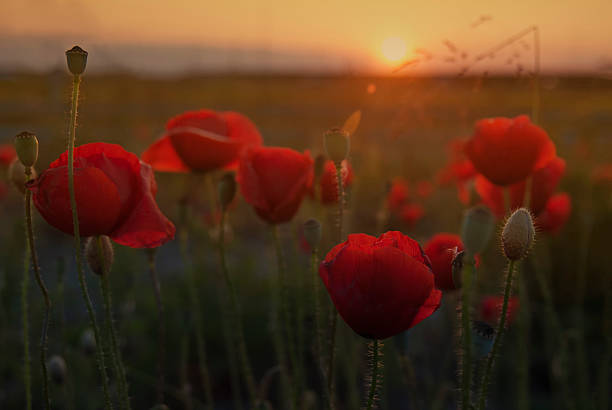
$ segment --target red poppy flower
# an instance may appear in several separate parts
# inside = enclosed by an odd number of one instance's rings
[[[16,152],[14,146],[11,144],[0,144],[0,168],[7,168],[13,161],[16,157]]]
[[[137,156],[126,151],[119,145],[103,143],[92,143],[76,147],[74,153],[74,176],[80,233],[83,236],[107,235],[117,243],[136,248],[150,248],[159,246],[174,237],[175,227],[160,211],[154,199],[157,189],[152,168],[139,160]],[[64,152],[40,177],[31,183],[29,188],[33,193],[34,204],[45,220],[51,225],[68,234],[73,234],[73,227],[68,185],[68,153]]]
[[[447,233],[439,233],[431,238],[424,248],[425,253],[431,262],[432,270],[435,276],[435,281],[436,287],[442,290],[453,290],[457,288],[453,280],[452,263],[456,255],[465,249],[461,240],[458,235]]]
[[[503,296],[487,296],[482,299],[480,306],[480,313],[482,320],[492,325],[497,323],[501,314],[503,303]],[[515,318],[519,308],[519,301],[517,297],[510,297],[508,301],[507,314],[507,322],[508,324],[512,323]]]
[[[334,204],[338,203],[338,197],[336,168],[332,160],[326,162],[323,173],[320,179],[320,183],[321,203],[325,205]],[[354,177],[352,168],[348,162],[345,159],[342,163],[342,173],[343,187],[346,188],[351,185]]]
[[[429,197],[430,197],[434,190],[434,186],[433,185],[430,181],[424,180],[418,182],[416,188],[416,192],[419,197],[425,199]]]
[[[397,231],[390,231],[377,238],[364,234],[351,234],[345,242],[337,245],[329,252],[319,268],[319,273],[340,315],[351,328],[361,336],[377,339],[384,339],[395,335],[412,327],[435,312],[440,305],[441,291],[435,287],[434,278],[429,261],[417,242]]]
[[[304,196],[308,191],[313,181],[313,161],[308,152],[303,154],[287,148],[273,147],[256,147],[245,151],[241,158],[237,178],[242,194],[246,201],[253,206],[257,214],[268,223],[273,224],[283,223],[291,220],[298,210]]]
[[[236,165],[241,151],[248,146],[261,145],[262,139],[256,127],[247,117],[235,112],[218,112],[206,109],[187,112],[173,118],[167,123],[165,135],[149,147],[142,155],[142,160],[148,163],[157,171],[180,172],[187,172],[192,171],[205,172],[221,168],[228,168]]]
[[[399,213],[399,216],[403,223],[410,227],[412,226],[425,215],[425,211],[422,205],[414,203],[415,204],[407,204],[402,207]]]
[[[536,220],[536,224],[539,229],[552,234],[558,233],[568,220],[571,212],[571,199],[567,193],[559,193],[550,197],[543,212],[539,214]]]
[[[465,146],[465,152],[477,170],[494,184],[504,186],[520,182],[525,179],[536,170],[544,166],[555,157],[555,147],[545,131],[539,127],[531,123],[527,116],[522,115],[513,119],[501,117],[481,120],[476,123],[475,133]]]
[[[529,208],[535,215],[539,215],[544,209],[548,200],[552,196],[565,172],[566,165],[564,160],[558,157],[556,157],[545,166],[532,174],[530,201]],[[484,177],[479,175],[476,180],[476,190],[486,205],[490,207],[493,213],[499,218],[503,218],[506,212],[504,194],[504,190],[509,188],[501,187],[493,184]],[[522,181],[509,187],[510,195],[510,205],[513,210],[522,206],[524,201],[526,182]]]
[[[400,177],[393,178],[393,180],[387,196],[387,204],[388,208],[392,211],[398,211],[402,206],[409,198],[409,186],[406,180]]]

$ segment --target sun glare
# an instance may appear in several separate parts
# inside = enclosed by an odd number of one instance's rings
[[[396,63],[404,59],[407,53],[407,46],[404,40],[398,37],[389,37],[382,42],[381,49],[382,54],[389,62]]]

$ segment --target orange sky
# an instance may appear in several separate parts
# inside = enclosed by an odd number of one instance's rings
[[[3,0],[0,9],[0,43],[18,39],[45,36],[60,36],[85,45],[89,43],[106,44],[192,45],[251,48],[323,53],[336,56],[345,56],[356,69],[388,70],[392,66],[381,56],[381,44],[387,37],[398,37],[404,40],[410,52],[417,47],[427,48],[440,56],[439,62],[430,63],[429,67],[444,67],[442,56],[447,50],[441,41],[449,39],[473,56],[529,25],[536,24],[541,28],[543,69],[564,69],[597,70],[604,64],[612,61],[611,33],[612,0],[517,0],[513,1],[391,0],[346,1],[322,0],[295,1],[281,0],[234,0],[226,1],[180,0],[169,2],[157,0],[115,0],[95,1],[73,0]],[[492,16],[490,20],[473,29],[470,25],[483,15]],[[522,56],[526,64],[531,60]]]

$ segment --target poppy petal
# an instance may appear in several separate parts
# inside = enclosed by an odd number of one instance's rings
[[[151,165],[154,170],[162,172],[189,172],[189,168],[183,162],[176,152],[169,137],[165,135],[150,146],[142,153],[141,157],[142,161]]]

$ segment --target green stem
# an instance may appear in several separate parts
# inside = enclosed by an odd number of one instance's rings
[[[26,410],[32,410],[31,378],[31,362],[29,348],[29,310],[28,301],[29,279],[29,272],[30,262],[29,247],[26,246],[26,250],[24,258],[24,272],[22,280],[21,299],[23,336],[24,354],[24,365],[23,369],[26,404]]]
[[[111,343],[109,350],[114,369],[118,382],[119,393],[121,397],[121,407],[126,410],[130,410],[130,404],[128,387],[125,370],[122,359],[120,350],[118,344],[117,332],[115,327],[112,306],[112,297],[109,277],[111,273],[102,265],[101,286],[105,312],[105,319],[107,330]],[[102,240],[100,236],[96,237],[98,254],[103,265],[104,265],[104,251],[102,245]]]
[[[461,376],[461,390],[462,398],[461,402],[463,410],[469,410],[471,406],[472,359],[472,343],[471,336],[472,332],[471,321],[471,294],[473,274],[473,264],[469,260],[464,266],[462,272],[462,288],[461,323],[462,329],[461,333],[462,337],[461,350],[461,363],[462,367]]]
[[[188,278],[188,288],[193,318],[193,323],[196,339],[196,346],[202,386],[205,395],[206,407],[211,410],[214,408],[214,403],[207,360],[205,340],[203,335],[201,311],[201,307],[198,295],[196,272],[189,258],[188,251],[188,239],[187,224],[183,223],[183,229],[180,235],[180,245],[182,258]],[[186,221],[186,208],[183,209],[183,222]]]
[[[111,409],[113,408],[110,396],[103,349],[101,341],[99,328],[97,324],[96,317],[85,279],[82,258],[78,214],[75,195],[74,174],[74,153],[79,92],[81,77],[80,75],[73,75],[73,81],[68,146],[68,181],[71,209],[73,221],[74,249],[79,281],[83,298],[87,309],[90,322],[93,329],[96,342],[96,352],[97,362],[102,382],[106,409]]]
[[[242,325],[241,312],[235,288],[231,278],[227,264],[225,252],[225,225],[226,211],[222,210],[219,231],[219,242],[218,246],[221,269],[229,292],[231,307],[231,319],[234,329],[233,334],[236,338],[235,342],[237,346],[243,374],[252,408],[256,408],[258,402],[256,385],[250,361],[248,355],[244,333]]]
[[[604,279],[605,293],[603,319],[603,329],[605,344],[605,348],[600,369],[599,380],[599,409],[604,410],[608,409],[609,401],[609,391],[610,385],[609,381],[610,367],[610,363],[612,359],[612,281],[609,274]]]
[[[529,308],[528,304],[529,300],[527,292],[527,286],[525,282],[525,275],[517,277],[519,287],[519,304],[520,308],[518,320],[518,334],[519,338],[517,360],[517,380],[518,390],[517,394],[518,410],[529,410],[529,354],[528,350],[529,342]]]
[[[514,269],[514,261],[509,261],[508,272],[506,279],[502,309],[495,335],[495,337],[492,349],[487,359],[485,370],[481,383],[479,403],[479,410],[484,410],[486,405],[488,387],[494,362],[497,357],[499,348],[505,331],[505,325],[507,317],[508,301],[511,293],[512,281],[512,277]]]
[[[164,403],[164,392],[165,388],[164,369],[165,347],[165,323],[164,319],[165,315],[165,311],[161,291],[160,283],[157,272],[155,260],[157,248],[147,249],[149,271],[154,291],[158,314],[158,345],[157,372],[158,374],[156,387],[157,393],[157,399],[160,404]]]
[[[367,403],[367,410],[373,410],[376,399],[376,395],[379,385],[381,384],[378,379],[379,373],[378,371],[381,364],[382,349],[383,342],[376,339],[370,342],[371,354],[370,360],[371,372],[371,377]],[[382,377],[382,373],[380,376]]]
[[[315,358],[318,368],[321,373],[321,379],[325,396],[327,396],[327,388],[325,371],[323,369],[322,346],[322,342],[321,309],[319,295],[319,289],[318,264],[317,249],[312,249],[311,258],[312,285],[313,301],[313,311],[315,322],[314,337],[315,335]]]
[[[43,393],[45,409],[49,410],[51,406],[49,394],[49,381],[46,356],[48,344],[48,330],[51,306],[49,293],[41,275],[34,240],[32,216],[31,195],[31,191],[26,188],[25,195],[25,208],[26,230],[29,247],[29,251],[36,280],[43,296],[45,307],[40,344],[40,357],[43,382]],[[27,167],[25,172],[26,176],[26,181],[30,179],[31,175],[31,168]]]
[[[278,226],[274,224],[272,231],[277,258],[278,269],[279,313],[279,319],[284,322],[279,332],[282,339],[286,339],[289,351],[289,357],[295,380],[295,385],[291,385],[293,405],[297,408],[299,407],[299,397],[300,381],[297,372],[297,360],[293,336],[293,326],[292,328],[289,307],[289,297],[288,286],[286,282],[285,271],[285,264],[279,232]],[[285,332],[285,337],[282,336]],[[284,333],[282,330],[284,327]]]

